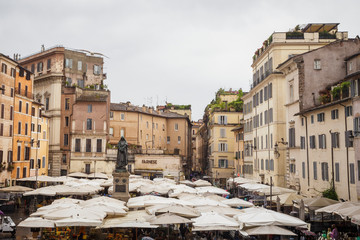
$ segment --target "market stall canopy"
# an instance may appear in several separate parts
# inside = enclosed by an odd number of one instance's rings
[[[360,203],[354,202],[341,202],[339,203],[333,204],[316,210],[315,213],[332,213],[339,214],[339,212],[340,210],[352,207],[357,207],[358,210],[360,207]]]
[[[200,213],[213,212],[219,213],[227,216],[232,217],[238,214],[240,214],[242,213],[240,209],[236,209],[228,207],[212,206],[200,206],[194,208],[200,212]]]
[[[244,230],[242,231],[245,231],[247,235],[275,235],[294,236],[298,236],[293,232],[284,228],[272,225],[267,225],[263,226],[255,227]]]
[[[200,215],[202,216],[195,218],[191,218],[194,222],[192,231],[202,231],[221,230],[238,230],[239,228],[239,224],[235,219],[231,218],[219,213],[213,212],[205,212]]]
[[[56,220],[55,223],[56,227],[76,226],[89,227],[96,227],[101,225],[102,221],[103,220],[95,219],[81,218],[77,216],[72,216],[72,217]]]
[[[200,212],[199,212],[195,209],[191,207],[174,204],[171,204],[171,205],[157,209],[156,211],[155,209],[155,214],[160,213],[160,214],[165,213],[172,213],[183,217],[192,218],[200,216]]]
[[[146,221],[146,217],[148,217],[149,216],[144,209],[139,211],[130,211],[125,217],[106,218],[103,222],[98,228],[156,228],[159,226],[155,225],[150,225],[150,223]]]
[[[87,219],[98,220],[102,221],[106,216],[106,213],[101,210],[86,208],[82,208],[84,207],[76,206],[78,207],[73,207],[64,209],[60,209],[60,210],[56,209],[42,216],[44,217],[44,218],[52,220],[57,220],[66,218],[77,217],[81,219]]]
[[[92,173],[88,174],[88,178],[91,179],[106,179],[107,181],[108,177],[106,174],[98,172],[99,173]]]
[[[193,188],[183,184],[178,184],[180,185],[174,185],[170,191],[168,193],[169,197],[178,197],[180,195],[184,193],[191,193],[196,194],[197,192],[197,190]]]
[[[229,206],[234,207],[254,207],[254,204],[250,202],[237,198],[232,198],[230,199],[226,199],[222,200],[222,204],[223,203]]]
[[[324,207],[334,204],[339,203],[339,201],[338,201],[323,197],[319,197],[317,198],[305,198],[303,199],[305,207],[310,208],[308,209],[315,210]],[[295,203],[299,205],[300,205],[300,200],[294,200],[294,204]]]
[[[54,221],[46,219],[44,219],[40,217],[28,217],[28,218],[18,224],[17,227],[34,228],[54,228],[55,226]]]
[[[343,218],[345,219],[346,218],[351,218],[356,215],[359,215],[360,213],[360,205],[353,205],[355,206],[351,206],[347,208],[343,208],[338,210],[337,213],[339,215]]]
[[[194,221],[188,219],[171,213],[167,213],[163,214],[153,217],[149,222],[154,225],[161,225],[176,224],[189,223],[193,223]]]
[[[221,195],[229,195],[229,191],[228,193],[226,190],[212,186],[205,186],[203,187],[197,187],[195,188],[199,194],[209,193]]]
[[[74,172],[67,175],[67,176],[71,177],[82,178],[87,178],[88,176],[88,174],[80,172]]]
[[[17,181],[28,181],[49,182],[63,182],[67,181],[67,179],[62,177],[54,177],[41,175],[39,176],[34,176],[25,178],[17,179]],[[69,179],[71,179],[70,177]]]
[[[213,185],[209,182],[201,179],[198,180],[193,182],[194,186],[197,187],[211,186]]]
[[[227,181],[227,183],[232,184],[234,181],[237,184],[254,183],[258,183],[259,181],[251,179],[244,178],[240,177],[235,177],[237,178],[229,178]]]
[[[187,180],[184,180],[179,182],[182,184],[184,184],[192,187],[196,185],[191,181]]]
[[[191,204],[195,207],[196,206],[216,206],[229,207],[229,206],[221,202],[204,197],[199,196],[191,199],[185,200],[192,203]]]
[[[94,203],[112,203],[121,206],[125,206],[126,202],[113,198],[108,197],[104,196],[99,196],[101,197],[96,197],[85,201],[81,203],[81,204],[85,206],[90,204],[90,205]]]
[[[22,186],[9,186],[11,187],[0,188],[0,192],[20,192],[18,193],[32,191],[35,189],[31,188]]]
[[[295,193],[285,193],[283,194],[277,195],[277,198],[278,196],[280,200],[280,204],[284,206],[292,206],[294,200],[300,200],[306,197],[304,197]],[[276,196],[271,198],[273,199],[271,200],[276,201]],[[267,197],[268,200],[270,200],[270,197]]]
[[[258,226],[269,225],[288,226],[292,226],[307,227],[307,224],[303,221],[298,218],[293,217],[285,214],[262,208],[254,208],[258,210],[249,211],[248,213],[236,215],[234,218],[238,220],[241,224],[241,227]]]

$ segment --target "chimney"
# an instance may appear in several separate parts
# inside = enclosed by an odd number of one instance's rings
[[[146,112],[146,107],[143,103],[142,110],[144,112]]]

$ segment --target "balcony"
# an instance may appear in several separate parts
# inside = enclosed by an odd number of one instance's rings
[[[294,31],[296,32],[286,32],[286,39],[304,39],[304,33],[300,32],[298,32]]]
[[[15,93],[18,95],[24,96],[31,99],[34,99],[34,97],[32,93],[28,91],[24,91],[26,90],[24,89],[15,88]]]

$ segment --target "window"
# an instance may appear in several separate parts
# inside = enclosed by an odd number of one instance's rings
[[[317,163],[315,160],[313,163],[313,176],[314,180],[317,180]]]
[[[81,71],[82,69],[82,61],[78,61],[78,63],[77,70]]]
[[[321,68],[321,61],[319,59],[315,59],[314,62],[314,69],[316,70],[320,70]]]
[[[222,128],[220,130],[220,136],[221,138],[225,138],[226,136],[226,129]]]
[[[9,125],[9,136],[12,137],[13,135],[13,125]]]
[[[352,132],[353,131],[346,131],[345,134],[345,147],[353,147],[353,139],[350,138],[350,136]]]
[[[304,118],[302,116],[301,121],[301,126],[304,126]]]
[[[97,139],[97,152],[102,152],[102,139]]]
[[[289,131],[289,147],[295,147],[295,128],[290,128]]]
[[[38,131],[36,132],[40,133],[41,131],[41,125],[39,123],[37,129]]]
[[[227,116],[224,116],[222,115],[218,117],[219,119],[218,120],[219,124],[226,125],[227,123]]]
[[[167,144],[170,144],[170,136],[167,136]]]
[[[17,160],[20,161],[21,159],[21,146],[18,146],[17,149]]]
[[[305,178],[306,176],[305,175],[305,162],[302,162],[302,178],[306,179]]]
[[[25,123],[25,135],[28,135],[28,123]]]
[[[339,163],[335,163],[335,181],[338,182],[340,181],[340,174],[339,167]]]
[[[71,69],[73,64],[72,59],[70,59],[66,58],[65,61],[65,68],[70,68]]]
[[[92,119],[88,118],[87,121],[87,130],[92,130]]]
[[[270,170],[273,171],[274,171],[274,160],[272,159],[270,159]]]
[[[260,113],[260,126],[264,125],[263,124],[263,113]]]
[[[338,109],[335,109],[331,111],[331,119],[338,119]]]
[[[181,138],[182,137],[178,136],[178,144],[182,143],[181,142]]]
[[[294,163],[290,163],[289,165],[289,169],[290,173],[294,174],[296,171],[296,165]]]
[[[34,169],[34,159],[30,159],[30,169]]]
[[[178,131],[179,130],[178,123],[175,123],[175,131]]]
[[[68,142],[69,138],[68,140],[68,134],[64,134],[64,146],[68,146]]]
[[[1,86],[2,90],[1,88],[1,92],[4,96],[5,92],[5,85],[3,85]]]
[[[67,163],[67,156],[68,155],[64,154],[62,156],[62,163],[65,164]]]
[[[35,73],[35,64],[32,64],[31,67],[31,72],[34,73]]]
[[[35,124],[33,122],[31,125],[31,131],[34,132],[35,132]]]
[[[14,95],[14,90],[15,89],[11,88],[10,96],[13,97]]]
[[[81,139],[75,139],[75,152],[80,152],[81,150]]]
[[[19,100],[19,112],[22,112],[22,102],[23,101]]]
[[[84,88],[84,80],[82,79],[78,79],[77,82],[78,87],[80,88]]]
[[[269,170],[269,161],[267,158],[265,161],[265,169],[268,170]]]
[[[219,143],[219,152],[227,152],[227,143]]]
[[[49,110],[49,98],[45,98],[45,110]]]
[[[149,127],[149,122],[147,120],[146,124],[147,130]]]
[[[37,72],[42,72],[43,70],[43,63],[41,62],[40,61],[37,65]]]
[[[263,103],[263,91],[261,88],[260,93],[260,104]]]
[[[91,139],[86,139],[86,152],[91,152]]]
[[[269,111],[265,110],[264,115],[264,124],[268,124],[268,112]]]
[[[333,133],[331,133],[331,137],[332,145],[333,148],[339,148],[339,135],[341,135],[337,132]]]
[[[5,105],[3,104],[1,104],[1,118],[4,119],[5,109]]]
[[[120,135],[121,137],[125,137],[124,131],[126,131],[122,128],[120,131]]]
[[[291,104],[294,100],[294,89],[293,84],[290,84],[289,87],[289,101]]]
[[[21,122],[18,122],[18,134],[21,134]]]
[[[269,99],[272,98],[272,84],[271,82],[268,86],[268,97]]]
[[[70,98],[65,98],[65,110],[69,110],[70,106]]]
[[[121,113],[120,117],[121,115],[121,120],[124,121],[125,119],[125,115],[126,114],[122,113]]]
[[[72,79],[70,78],[66,78],[66,86],[69,86],[69,88],[72,84]]]
[[[350,183],[353,184],[355,183],[355,173],[354,164],[352,163],[350,163]]]
[[[26,109],[25,113],[28,114],[29,112],[29,105],[30,104],[26,103]]]
[[[109,128],[109,135],[112,136],[113,136],[113,128]]]
[[[44,155],[42,158],[42,168],[45,168],[46,164],[44,163],[46,163],[46,159]]]
[[[101,71],[101,67],[98,65],[94,65],[93,67],[94,73],[95,75],[99,75]]]
[[[110,118],[112,119],[113,118],[113,114],[115,113],[111,112],[110,113]]]
[[[65,125],[66,127],[69,126],[69,117],[67,115],[65,118]]]
[[[43,138],[45,141],[46,137],[46,131],[44,129],[43,134]]]
[[[90,113],[92,112],[92,104],[88,104],[88,108],[87,112]]]
[[[13,154],[12,156],[12,151],[8,151],[8,158],[7,159],[8,163],[11,163],[13,159],[12,158]]]
[[[2,122],[0,125],[0,136],[3,136],[4,126],[4,125]]]
[[[315,139],[315,135],[313,135],[309,137],[310,139],[310,147],[311,149],[315,149],[316,147]]]
[[[218,163],[219,166],[217,167],[222,168],[228,168],[228,160],[226,159],[220,159],[219,158]]]
[[[268,98],[268,88],[266,85],[264,88],[264,100],[265,102]]]
[[[319,140],[319,149],[326,149],[326,135],[324,134],[322,134],[318,136]]]
[[[90,171],[91,167],[90,169],[91,165],[89,164],[85,164],[85,172],[88,174],[90,174]]]
[[[352,106],[347,106],[345,109],[345,116],[347,117],[352,116]]]
[[[273,110],[271,107],[268,112],[269,112],[269,123],[272,123],[273,121]]]
[[[327,162],[323,162],[321,163],[322,179],[323,181],[327,181],[329,180],[328,169],[328,164]]]
[[[311,124],[315,123],[314,122],[314,115],[311,115]]]
[[[31,115],[34,116],[35,116],[35,107],[32,107],[32,111]]]
[[[51,68],[51,59],[47,59],[47,70],[50,70]]]
[[[264,159],[261,159],[261,170],[264,170]]]
[[[2,64],[2,72],[6,74],[7,74],[7,65],[3,63]]]
[[[317,121],[320,122],[324,122],[325,121],[325,117],[324,113],[321,113],[317,114]]]
[[[29,86],[25,85],[25,92],[24,93],[26,97],[28,94],[28,87]]]
[[[355,117],[354,120],[354,124],[353,122],[354,126],[354,133],[353,131],[354,136],[360,136],[360,117]]]
[[[27,169],[25,166],[23,169],[23,176],[21,177],[26,178],[27,174]]]

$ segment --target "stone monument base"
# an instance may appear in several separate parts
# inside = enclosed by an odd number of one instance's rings
[[[129,192],[129,177],[130,175],[128,171],[124,170],[125,171],[114,171],[113,174],[113,192],[112,197],[119,200],[127,202],[130,197]]]

